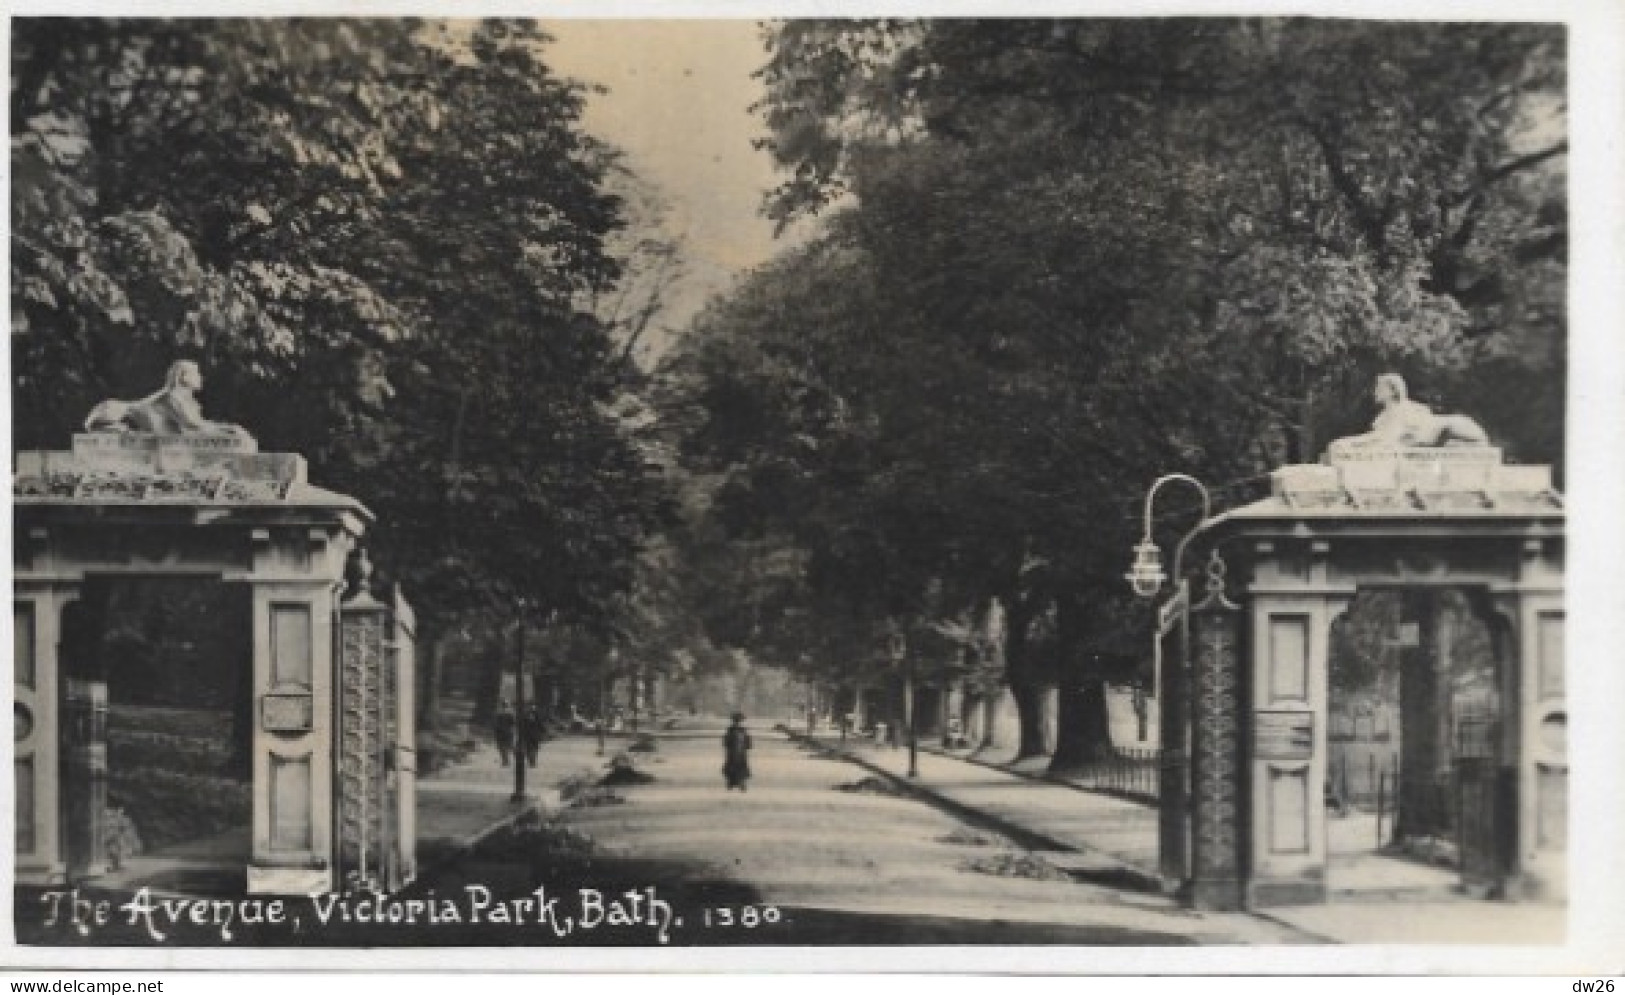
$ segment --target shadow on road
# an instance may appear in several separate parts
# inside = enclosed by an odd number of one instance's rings
[[[339,899],[283,899],[281,922],[263,922],[273,899],[223,895],[182,897],[159,891],[136,893],[86,888],[70,895],[31,887],[16,889],[15,919],[19,944],[63,946],[345,947],[382,948],[426,946],[688,946],[970,944],[1163,945],[1190,942],[1170,934],[1103,926],[1049,925],[969,918],[769,906],[756,889],[694,864],[597,852],[591,841],[554,822],[531,820],[501,830],[401,893],[387,898],[361,894]]]

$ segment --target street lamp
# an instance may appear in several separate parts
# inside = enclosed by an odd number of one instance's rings
[[[605,664],[599,674],[597,738],[597,756],[604,756],[606,749],[607,708],[606,681],[609,673],[618,668],[619,660],[619,648],[612,645],[607,654]]]
[[[900,625],[894,625],[889,640],[890,653],[893,664],[906,663],[904,699],[906,729],[908,738],[909,757],[908,778],[918,778],[917,758],[918,754],[918,745],[914,703],[914,685],[915,679],[914,660],[907,652],[906,636]]]
[[[1144,529],[1141,541],[1135,546],[1135,559],[1126,577],[1138,597],[1153,598],[1160,592],[1166,579],[1161,563],[1161,553],[1152,536],[1152,509],[1157,492],[1166,484],[1180,482],[1195,487],[1202,497],[1202,518],[1180,539],[1175,550],[1173,569],[1174,592],[1160,607],[1154,644],[1155,687],[1160,707],[1161,773],[1159,815],[1160,869],[1166,882],[1183,882],[1189,877],[1189,804],[1190,798],[1188,737],[1190,719],[1188,693],[1190,632],[1188,584],[1183,573],[1183,558],[1189,542],[1211,522],[1211,502],[1208,489],[1192,476],[1171,473],[1158,478],[1147,492],[1144,508]],[[1177,628],[1178,636],[1177,652],[1171,677],[1162,673],[1161,639]]]
[[[1130,581],[1136,594],[1143,598],[1152,597],[1159,591],[1166,576],[1161,567],[1160,551],[1147,532],[1147,537],[1135,546],[1135,559],[1129,573],[1124,576]]]
[[[1176,547],[1173,577],[1178,585],[1184,585],[1182,569],[1183,556],[1189,542],[1207,525],[1211,515],[1211,503],[1208,491],[1200,481],[1188,475],[1175,473],[1159,477],[1152,485],[1145,497],[1142,540],[1135,545],[1135,560],[1125,579],[1129,580],[1136,594],[1145,598],[1153,597],[1159,592],[1166,577],[1162,570],[1160,548],[1155,544],[1152,534],[1152,512],[1155,495],[1163,485],[1173,482],[1184,482],[1196,488],[1202,497],[1202,518],[1180,541]]]
[[[522,597],[518,601],[519,615],[517,629],[514,667],[515,679],[515,713],[513,750],[515,762],[515,782],[511,802],[517,804],[527,800],[526,769],[528,758],[526,735],[526,640],[528,601]]]

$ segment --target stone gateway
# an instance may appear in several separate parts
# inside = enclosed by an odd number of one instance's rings
[[[1419,441],[1409,416],[1378,425],[1371,435],[1333,444],[1322,465],[1283,467],[1273,473],[1270,497],[1214,518],[1206,534],[1234,579],[1235,606],[1225,602],[1222,584],[1193,613],[1198,640],[1191,678],[1196,699],[1192,737],[1196,783],[1190,816],[1196,856],[1186,891],[1197,906],[1232,909],[1328,900],[1328,803],[1332,795],[1328,678],[1333,627],[1363,591],[1405,592],[1408,604],[1424,606],[1411,619],[1404,679],[1426,678],[1448,694],[1450,626],[1437,605],[1471,604],[1489,679],[1474,691],[1482,709],[1432,712],[1406,721],[1428,741],[1422,788],[1453,828],[1458,887],[1470,894],[1505,897],[1565,895],[1568,776],[1564,658],[1564,503],[1546,466],[1506,466],[1498,449],[1476,440],[1465,419]],[[1410,775],[1395,786],[1402,819],[1415,817],[1412,786]],[[1390,389],[1388,412],[1404,398]]]
[[[15,544],[16,872],[18,883],[48,886],[96,878],[108,872],[107,676],[120,660],[67,660],[63,651],[76,604],[98,583],[141,578],[199,578],[246,587],[249,616],[240,638],[246,648],[244,736],[252,806],[242,883],[250,894],[311,894],[333,890],[348,878],[396,889],[415,876],[412,612],[398,593],[383,602],[373,597],[366,572],[346,595],[346,571],[373,516],[358,500],[310,484],[302,456],[260,452],[246,431],[203,419],[194,395],[201,382],[195,363],[175,363],[165,389],[138,402],[104,402],[68,450],[14,454]]]

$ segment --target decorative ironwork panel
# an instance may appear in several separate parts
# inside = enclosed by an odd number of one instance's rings
[[[1237,620],[1232,613],[1200,612],[1194,617],[1196,698],[1194,710],[1195,758],[1196,859],[1198,873],[1233,875],[1239,870],[1238,796],[1239,778],[1239,666],[1237,650]]]
[[[1224,564],[1214,553],[1208,565],[1208,593],[1203,602],[1192,609],[1193,681],[1192,725],[1193,795],[1193,900],[1199,907],[1224,910],[1242,907],[1240,880],[1242,867],[1241,740],[1240,718],[1241,700],[1239,647],[1240,611],[1224,595]]]
[[[379,842],[383,816],[379,760],[383,747],[380,719],[380,683],[384,654],[384,616],[376,607],[368,606],[343,610],[342,621],[339,717],[339,851],[342,869],[364,881],[375,881],[379,867]]]

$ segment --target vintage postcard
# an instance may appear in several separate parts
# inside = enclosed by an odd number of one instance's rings
[[[393,11],[40,11],[10,17],[11,754],[10,967],[998,970],[1022,973],[1619,973],[1621,857],[1618,631],[1619,363],[1618,234],[1618,17],[1595,9],[1156,8],[1060,11],[659,11],[448,17]]]

